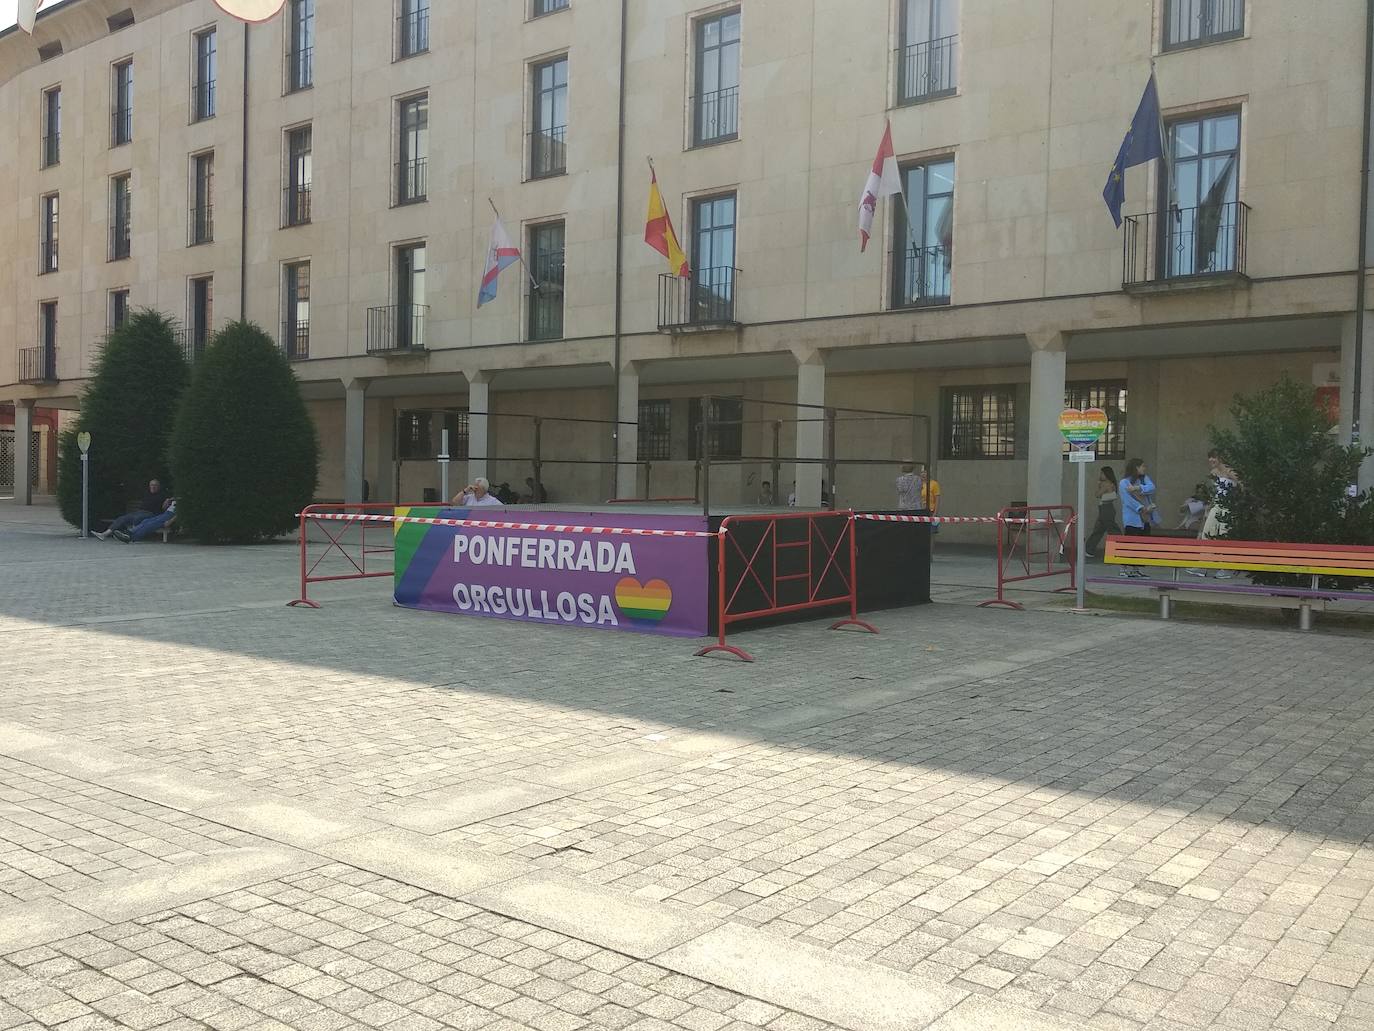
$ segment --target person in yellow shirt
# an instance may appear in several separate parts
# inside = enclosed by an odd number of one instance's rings
[[[921,489],[921,508],[928,510],[932,516],[938,515],[941,499],[941,486],[925,464],[920,467],[922,484]],[[931,523],[931,550],[933,555],[934,536],[939,532],[939,522]]]

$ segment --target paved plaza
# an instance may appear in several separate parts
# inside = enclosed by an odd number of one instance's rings
[[[756,664],[694,658],[692,642],[396,610],[386,579],[321,586],[322,610],[289,609],[298,555],[287,543],[244,548],[78,542],[49,509],[0,505],[0,1029],[485,1029],[1082,1031],[1186,1031],[1201,1028],[1374,1031],[1374,641],[1363,634],[1073,614],[1047,605],[1023,612],[978,609],[988,563],[951,552],[936,557],[937,605],[875,614],[880,636],[828,632],[821,621],[741,634]]]

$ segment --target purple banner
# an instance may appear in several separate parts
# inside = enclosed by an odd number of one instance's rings
[[[395,602],[407,607],[507,619],[694,637],[707,635],[709,538],[597,534],[397,523]],[[705,531],[706,523],[702,517],[478,509],[425,509],[397,509],[398,514],[651,529]]]

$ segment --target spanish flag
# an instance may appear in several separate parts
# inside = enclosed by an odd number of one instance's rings
[[[690,277],[690,264],[680,245],[657,183],[656,174],[651,168],[651,181],[644,239],[647,244],[668,259],[672,273],[683,278]]]

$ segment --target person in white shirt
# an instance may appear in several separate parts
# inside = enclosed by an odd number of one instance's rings
[[[922,507],[921,500],[924,489],[924,484],[921,477],[916,473],[914,463],[906,462],[901,465],[901,473],[896,480],[897,506],[900,511],[914,511]]]
[[[489,492],[489,482],[486,478],[478,477],[455,496],[451,503],[457,507],[504,507],[502,502],[494,495]]]

